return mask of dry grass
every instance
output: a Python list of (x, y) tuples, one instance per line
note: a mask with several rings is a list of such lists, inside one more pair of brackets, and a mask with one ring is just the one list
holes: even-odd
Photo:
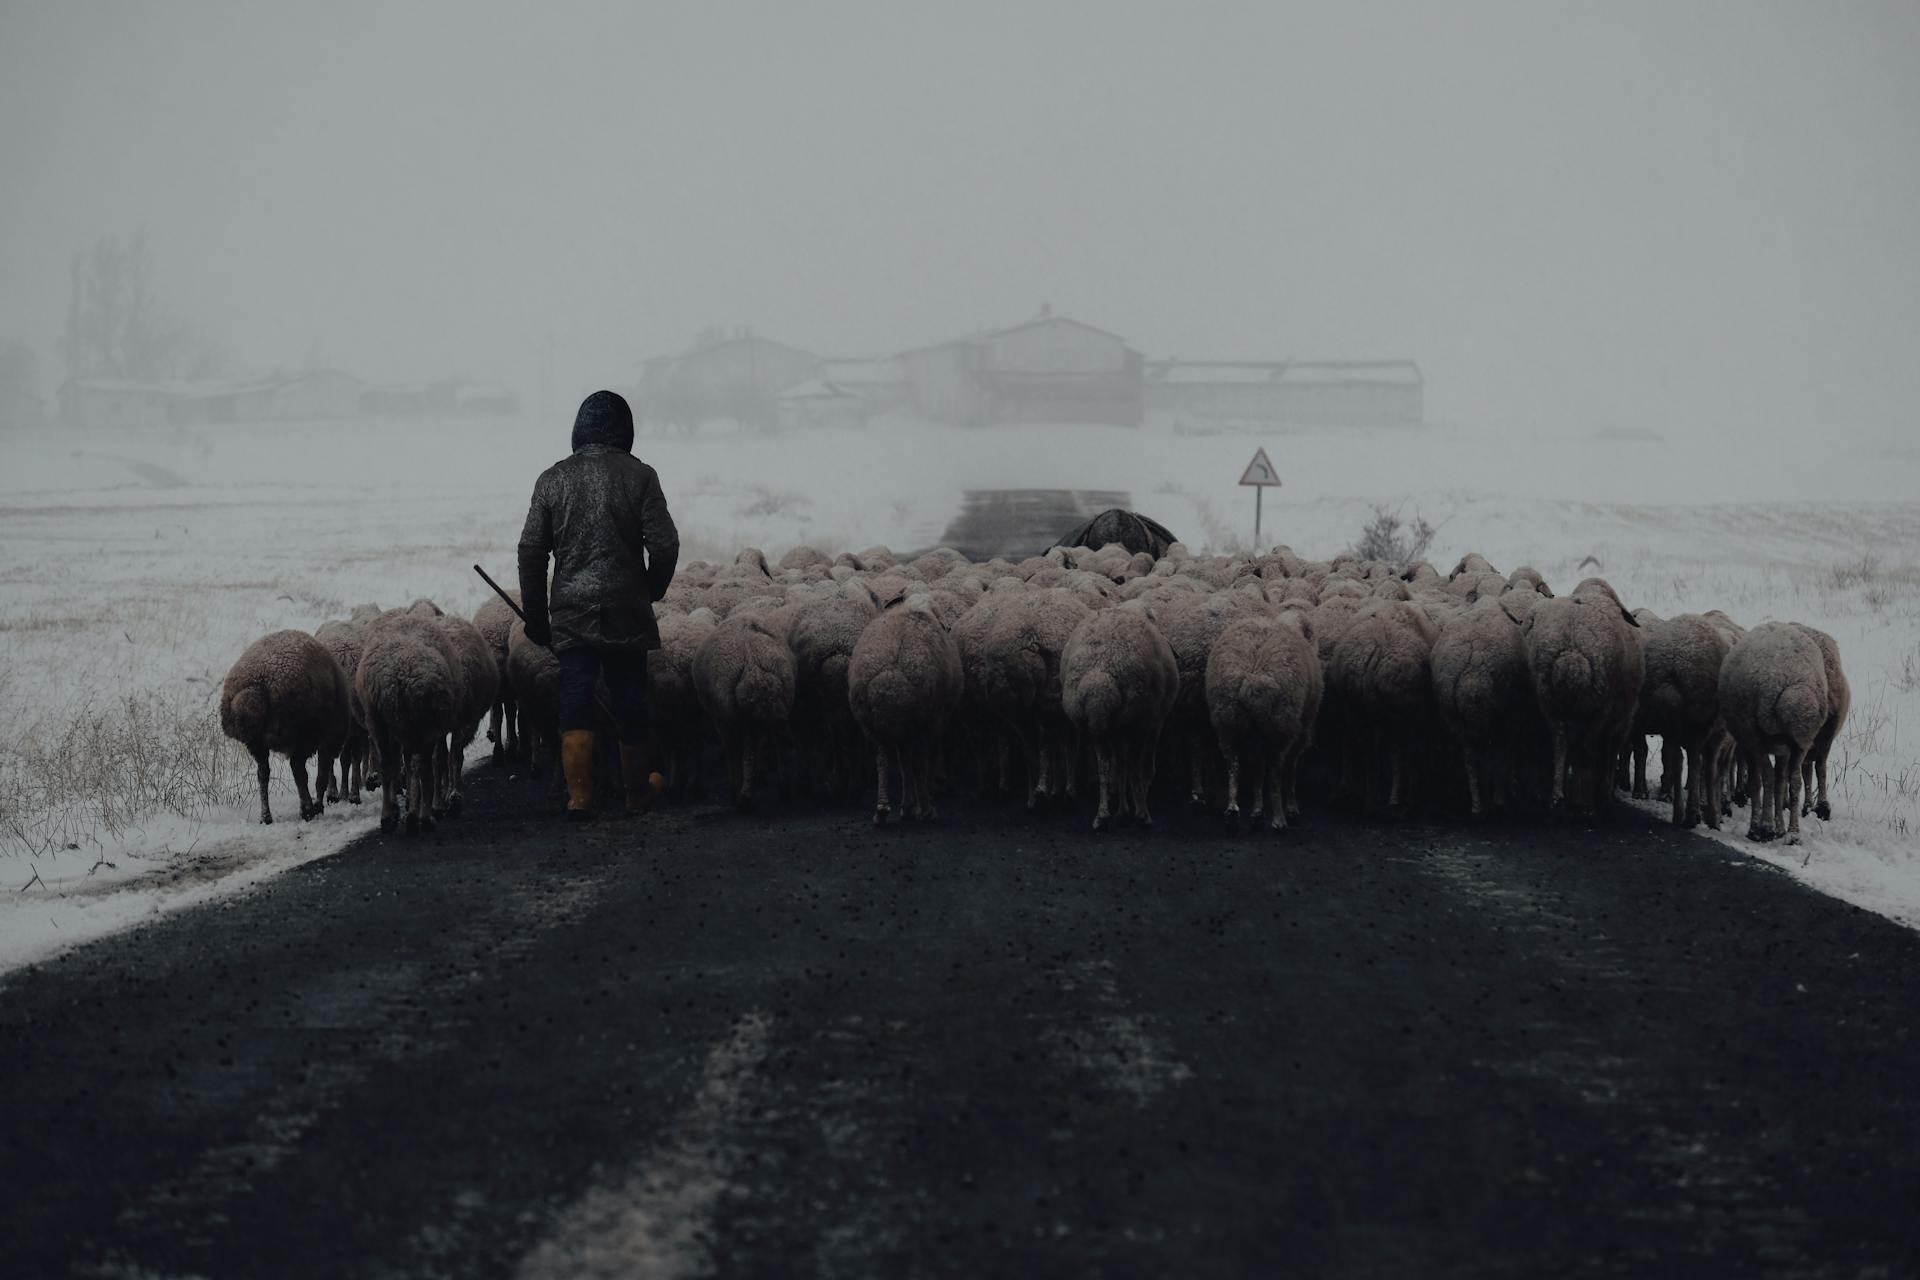
[(39, 715), (23, 724), (0, 745), (0, 849), (13, 854), (39, 855), (55, 849), (100, 843), (102, 837), (117, 838), (161, 813), (193, 819), (218, 806), (244, 805), (256, 794), (253, 764), (244, 750), (221, 735), (216, 712), (194, 699), (143, 692)]

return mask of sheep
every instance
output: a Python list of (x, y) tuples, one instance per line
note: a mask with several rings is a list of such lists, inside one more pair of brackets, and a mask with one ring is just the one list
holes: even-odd
[(495, 765), (503, 765), (509, 757), (517, 757), (519, 753), (518, 707), (508, 675), (509, 640), (521, 601), (517, 588), (507, 591), (513, 605), (496, 596), (488, 599), (474, 612), (473, 624), (487, 641), (494, 657), (496, 669), (496, 697), (489, 713), (488, 741), (493, 744), (492, 758)]
[(858, 774), (852, 766), (858, 731), (848, 700), (847, 673), (852, 653), (862, 633), (881, 610), (866, 583), (853, 581), (799, 604), (788, 636), (795, 663), (795, 721), (820, 737), (830, 794), (848, 794)]
[(324, 792), (308, 788), (307, 760), (317, 755), (319, 775), (328, 777), (351, 728), (346, 680), (337, 661), (321, 642), (301, 630), (281, 630), (261, 638), (248, 647), (228, 671), (221, 693), (220, 718), (223, 734), (245, 746), (256, 762), (262, 824), (273, 823), (268, 794), (270, 752), (279, 752), (287, 758), (298, 793), (302, 820), (310, 820), (324, 812)]
[(1746, 758), (1753, 783), (1748, 838), (1765, 842), (1782, 834), (1781, 819), (1784, 810), (1788, 843), (1798, 843), (1803, 764), (1834, 710), (1823, 649), (1806, 627), (1785, 623), (1766, 623), (1752, 629), (1730, 649), (1720, 671), (1718, 685), (1720, 708), (1733, 739)]
[(524, 624), (517, 620), (509, 632), (508, 679), (519, 709), (521, 738), (529, 763), (535, 766), (557, 754), (559, 738), (558, 717), (559, 664), (549, 647), (534, 644), (527, 636)]
[(755, 802), (755, 769), (770, 746), (787, 732), (795, 698), (796, 664), (780, 624), (749, 612), (721, 620), (696, 652), (692, 669), (695, 694), (703, 711), (719, 732), (728, 762), (729, 793), (738, 807), (749, 810)]
[(1540, 573), (1531, 566), (1522, 566), (1512, 571), (1507, 580), (1510, 588), (1529, 588), (1544, 598), (1553, 598), (1553, 593)]
[(864, 626), (848, 660), (845, 675), (848, 704), (852, 716), (874, 745), (877, 780), (874, 825), (883, 825), (893, 813), (889, 787), (890, 764), (898, 767), (901, 777), (901, 811), (911, 819), (931, 819), (938, 816), (931, 789), (931, 757), (961, 697), (962, 677), (959, 650), (926, 597), (915, 597), (893, 605)]
[[(400, 631), (415, 633), (441, 653), (451, 677), (456, 717), (449, 721), (446, 732), (449, 740), (457, 730), (459, 713), (466, 704), (469, 666), (476, 666), (471, 655), (463, 655), (462, 646), (442, 623), (447, 616), (437, 604), (422, 597), (403, 609), (389, 610), (366, 626), (368, 648), (380, 637)], [(427, 800), (436, 818), (445, 814), (450, 800), (450, 776), (447, 768), (448, 740), (443, 740), (435, 751), (434, 786), (427, 791)], [(382, 765), (382, 783), (388, 770), (379, 754), (380, 738), (370, 733), (370, 755)], [(368, 785), (377, 785), (370, 775)]]
[(1406, 800), (1407, 762), (1429, 724), (1433, 707), (1430, 660), (1437, 632), (1427, 614), (1408, 602), (1375, 599), (1360, 606), (1336, 644), (1326, 670), (1326, 683), (1338, 692), (1342, 708), (1351, 716), (1362, 748), (1363, 795), (1372, 795), (1376, 783), (1384, 783), (1386, 807), (1397, 812)]
[(1117, 809), (1122, 816), (1130, 814), (1143, 826), (1151, 825), (1148, 794), (1154, 775), (1157, 743), (1178, 691), (1179, 671), (1171, 648), (1143, 606), (1095, 610), (1076, 625), (1062, 651), (1060, 669), (1062, 710), (1070, 724), (1093, 747), (1098, 781), (1098, 799), (1093, 828), (1103, 830)]
[[(1842, 669), (1837, 642), (1829, 634), (1804, 624), (1794, 624), (1809, 635), (1821, 648), (1829, 694), (1828, 714), (1803, 764), (1802, 790), (1803, 802), (1802, 815), (1811, 812), (1826, 822), (1832, 816), (1828, 795), (1827, 766), (1831, 746), (1848, 715), (1851, 699), (1850, 685)], [(1818, 784), (1817, 802), (1814, 797), (1813, 776), (1817, 770)]]
[(493, 646), (473, 622), (447, 615), (434, 621), (435, 629), (451, 643), (457, 659), (460, 697), (456, 718), (445, 747), (446, 755), (443, 765), (437, 769), (439, 809), (456, 817), (463, 806), (462, 783), (465, 752), (479, 732), (479, 725), (498, 705), (500, 675)]
[(1255, 763), (1255, 815), (1265, 809), (1270, 830), (1281, 831), (1300, 811), (1296, 783), (1299, 761), (1312, 739), (1324, 687), (1323, 670), (1306, 615), (1289, 609), (1275, 617), (1247, 616), (1228, 625), (1213, 645), (1206, 664), (1204, 690), (1211, 725), (1227, 765), (1226, 819), (1237, 826), (1240, 816), (1238, 793), (1243, 756), (1251, 755)]
[(1508, 788), (1539, 729), (1522, 637), (1525, 614), (1503, 598), (1482, 596), (1465, 614), (1441, 630), (1433, 645), (1429, 660), (1433, 698), (1442, 723), (1458, 742), (1466, 771), (1471, 815), (1477, 818), (1506, 804)]
[(1175, 707), (1167, 727), (1186, 750), (1190, 808), (1208, 809), (1207, 762), (1214, 747), (1205, 694), (1205, 676), (1208, 657), (1218, 636), (1236, 619), (1256, 615), (1271, 616), (1279, 611), (1261, 595), (1219, 590), (1208, 594), (1170, 595), (1155, 605), (1156, 621), (1174, 653), (1180, 677)]
[(824, 553), (810, 546), (801, 545), (793, 548), (783, 555), (778, 564), (778, 568), (784, 571), (794, 569), (827, 568), (833, 564), (833, 560)]
[(1638, 703), (1640, 732), (1662, 737), (1662, 777), (1670, 793), (1672, 820), (1677, 827), (1690, 828), (1703, 821), (1717, 830), (1719, 818), (1711, 761), (1714, 736), (1722, 731), (1718, 691), (1720, 671), (1731, 645), (1727, 636), (1703, 616), (1684, 614), (1651, 624), (1641, 620), (1647, 631), (1644, 654), (1644, 676)]
[(1610, 793), (1613, 760), (1625, 742), (1642, 681), (1643, 659), (1636, 622), (1604, 581), (1589, 577), (1569, 596), (1542, 601), (1533, 609), (1522, 629), (1537, 704), (1548, 725), (1551, 748), (1550, 810), (1558, 812), (1568, 806), (1568, 770), (1575, 776), (1574, 805), (1597, 815)]
[(328, 769), (316, 776), (316, 788), (324, 787), (327, 803), (340, 803), (343, 791), (349, 804), (360, 805), (367, 757), (367, 736), (363, 711), (352, 692), (354, 678), (364, 646), (363, 626), (351, 621), (329, 621), (316, 630), (315, 638), (330, 654), (339, 666), (348, 689), (349, 731), (338, 759), (338, 770)]
[(455, 727), (461, 704), (461, 683), (443, 645), (436, 643), (437, 631), (426, 625), (383, 620), (371, 629), (356, 677), (355, 689), (366, 716), (370, 739), (382, 767), (382, 832), (393, 832), (399, 825), (399, 791), (403, 775), (407, 789), (406, 834), (413, 835), (433, 829), (434, 815), (427, 811), (436, 793), (436, 756)]
[[(998, 610), (981, 645), (979, 663), (981, 696), (990, 713), (1018, 738), (1028, 765), (1027, 807), (1032, 810), (1059, 793), (1053, 775), (1054, 758), (1062, 754), (1069, 763), (1071, 730), (1061, 703), (1060, 657), (1073, 630), (1092, 610), (1072, 592), (1052, 589), (1016, 595)], [(1069, 795), (1076, 789), (1070, 768), (1065, 783)]]
[(701, 712), (691, 673), (695, 656), (719, 621), (711, 609), (699, 608), (685, 614), (669, 614), (658, 617), (662, 648), (649, 655), (647, 670), (649, 689), (649, 719), (655, 739), (667, 763), (668, 778), (675, 792), (684, 793), (691, 781), (692, 763), (697, 760), (700, 742)]

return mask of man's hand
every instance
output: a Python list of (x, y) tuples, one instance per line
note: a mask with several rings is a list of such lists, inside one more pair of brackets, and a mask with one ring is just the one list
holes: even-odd
[(530, 612), (526, 618), (525, 629), (528, 640), (542, 648), (550, 648), (552, 639), (549, 619), (544, 612), (536, 614)]

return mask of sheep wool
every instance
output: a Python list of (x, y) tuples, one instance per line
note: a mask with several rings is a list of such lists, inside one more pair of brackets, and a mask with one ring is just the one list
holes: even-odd
[(883, 825), (893, 813), (889, 784), (890, 766), (901, 775), (901, 811), (910, 818), (929, 819), (938, 816), (931, 788), (932, 757), (961, 698), (962, 678), (959, 650), (927, 598), (921, 596), (890, 607), (865, 626), (851, 654), (846, 673), (848, 703), (853, 717), (874, 745), (877, 786), (874, 824)]
[(245, 746), (256, 762), (262, 824), (273, 822), (268, 799), (269, 754), (277, 752), (287, 757), (299, 796), (303, 821), (316, 817), (324, 810), (324, 796), (309, 789), (306, 761), (317, 755), (320, 775), (327, 776), (349, 733), (350, 719), (346, 681), (338, 662), (316, 638), (296, 629), (273, 632), (250, 645), (228, 672), (222, 690), (219, 715), (223, 734)]

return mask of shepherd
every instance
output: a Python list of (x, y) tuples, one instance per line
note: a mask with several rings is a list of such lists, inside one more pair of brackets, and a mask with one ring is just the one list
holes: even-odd
[[(617, 393), (601, 389), (583, 400), (572, 429), (572, 454), (544, 471), (536, 482), (518, 548), (518, 571), (528, 640), (552, 649), (559, 662), (559, 718), (568, 821), (584, 821), (592, 816), (596, 679), (603, 676), (611, 696), (628, 815), (642, 812), (650, 799), (646, 659), (662, 643), (652, 607), (672, 583), (680, 542), (655, 469), (632, 455), (634, 424), (629, 404)], [(548, 587), (548, 556), (554, 561), (551, 596)]]

